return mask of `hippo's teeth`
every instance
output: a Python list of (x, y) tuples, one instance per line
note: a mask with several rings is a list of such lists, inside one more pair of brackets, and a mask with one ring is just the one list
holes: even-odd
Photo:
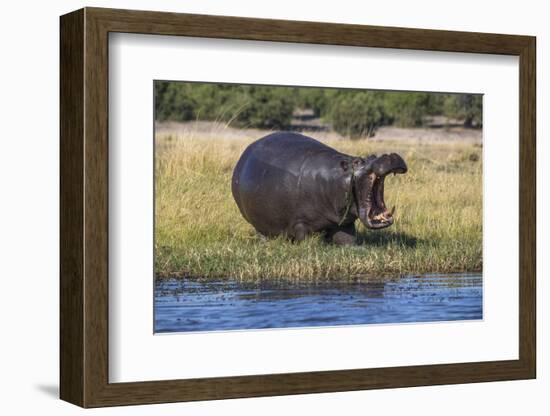
[(380, 213), (372, 218), (372, 220), (382, 222), (387, 222), (391, 221), (392, 218), (395, 211), (395, 205), (390, 212), (387, 211)]
[(378, 221), (385, 222), (389, 221), (389, 219), (386, 213), (381, 213), (373, 217), (373, 220)]

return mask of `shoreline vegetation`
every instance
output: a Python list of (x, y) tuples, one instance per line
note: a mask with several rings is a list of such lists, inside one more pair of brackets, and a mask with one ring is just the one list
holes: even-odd
[(282, 238), (262, 241), (240, 214), (231, 194), (231, 175), (236, 162), (247, 145), (271, 132), (257, 129), (234, 129), (222, 123), (172, 123), (156, 123), (155, 132), (155, 274), (157, 279), (178, 277), (216, 279), (230, 278), (244, 281), (273, 280), (304, 281), (383, 279), (407, 274), (477, 272), (482, 271), (482, 158), (481, 131), (462, 127), (429, 129), (387, 127), (379, 129), (375, 137), (362, 140), (347, 139), (334, 132), (303, 132), (344, 153), (361, 156), (393, 152), (401, 154), (409, 167), (408, 174), (387, 177), (384, 199), (388, 207), (396, 206), (395, 223), (387, 229), (376, 231), (367, 230), (356, 221), (361, 245), (342, 247), (325, 243), (321, 236), (313, 236), (300, 243), (292, 243)]

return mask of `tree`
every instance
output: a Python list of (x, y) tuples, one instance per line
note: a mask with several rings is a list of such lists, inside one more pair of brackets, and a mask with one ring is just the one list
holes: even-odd
[(190, 95), (184, 93), (187, 84), (162, 81), (157, 81), (154, 85), (155, 115), (156, 120), (162, 121), (166, 120), (183, 121), (194, 119), (194, 110), (197, 105), (196, 101)]
[(313, 88), (307, 87), (305, 88), (296, 88), (297, 92), (296, 96), (296, 104), (302, 108), (307, 108), (313, 110), (314, 116), (319, 117), (327, 114), (330, 106), (329, 103), (330, 94), (329, 90), (321, 88)]
[(385, 111), (388, 115), (390, 123), (394, 124), (400, 127), (417, 127), (422, 125), (423, 117), (432, 113), (436, 112), (435, 103), (433, 98), (434, 94), (427, 93), (407, 92), (387, 92), (384, 104)]
[(482, 127), (482, 94), (449, 94), (446, 98), (444, 105), (445, 113), (448, 117), (457, 118), (455, 119), (463, 120), (466, 127)]
[(295, 105), (291, 88), (254, 86), (244, 86), (236, 98), (240, 103), (240, 110), (235, 116), (235, 123), (244, 127), (249, 127), (275, 129), (282, 129), (286, 128), (290, 125)]
[(341, 134), (354, 138), (373, 136), (377, 127), (383, 123), (386, 117), (383, 104), (383, 93), (364, 91), (351, 91), (347, 92), (343, 92), (335, 96), (333, 104), (331, 105), (330, 118), (333, 128)]

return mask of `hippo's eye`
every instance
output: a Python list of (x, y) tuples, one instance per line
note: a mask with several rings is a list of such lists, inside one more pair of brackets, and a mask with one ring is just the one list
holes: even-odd
[(340, 163), (340, 165), (343, 171), (345, 172), (349, 169), (348, 162), (344, 160), (343, 159)]

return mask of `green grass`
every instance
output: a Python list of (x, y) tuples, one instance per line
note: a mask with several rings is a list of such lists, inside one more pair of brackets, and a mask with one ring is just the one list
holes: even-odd
[(231, 195), (230, 182), (233, 168), (245, 146), (258, 137), (225, 138), (221, 132), (200, 137), (195, 134), (171, 135), (156, 135), (155, 268), (157, 277), (186, 276), (206, 278), (233, 278), (246, 280), (269, 279), (303, 280), (369, 278), (414, 273), (480, 271), (482, 267), (482, 150), (478, 144), (460, 142), (448, 142), (386, 141), (382, 142), (330, 140), (326, 143), (339, 150), (354, 155), (380, 154), (384, 152), (398, 152), (408, 163), (409, 171), (406, 175), (391, 176), (386, 179), (385, 198), (388, 207), (396, 205), (395, 224), (382, 231), (368, 231), (357, 221), (362, 245), (344, 247), (326, 244), (319, 236), (313, 236), (300, 243), (292, 243), (280, 238), (261, 242), (250, 224), (243, 219)]

